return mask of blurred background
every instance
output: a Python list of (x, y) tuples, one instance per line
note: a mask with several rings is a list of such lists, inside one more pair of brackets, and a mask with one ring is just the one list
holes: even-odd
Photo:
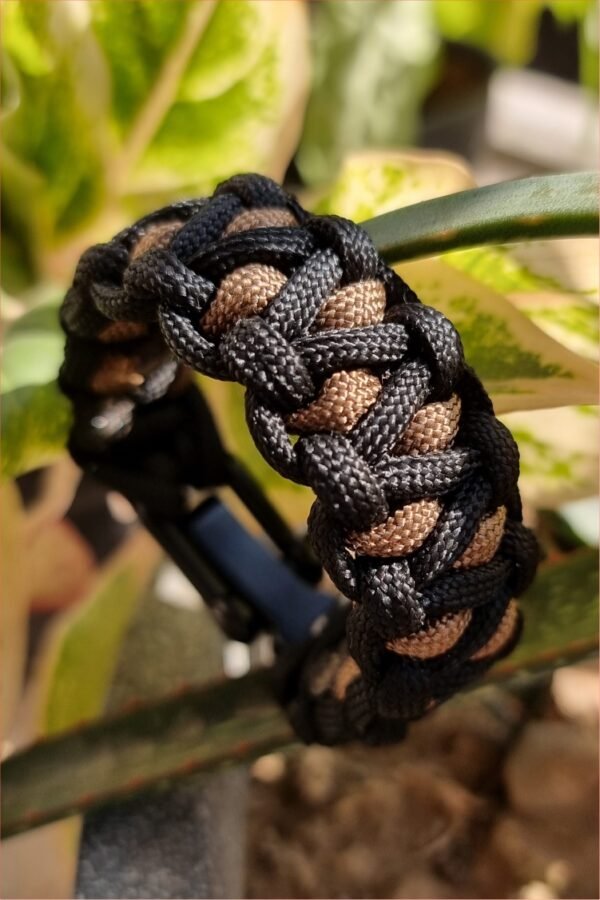
[[(2, 3), (2, 505), (3, 527), (2, 688), (3, 754), (135, 699), (156, 697), (183, 682), (198, 684), (221, 673), (237, 678), (268, 658), (269, 647), (224, 641), (196, 593), (137, 524), (131, 506), (80, 473), (64, 452), (71, 412), (55, 386), (64, 343), (56, 314), (80, 252), (149, 210), (180, 197), (204, 195), (233, 173), (258, 170), (286, 183), (310, 208), (363, 220), (385, 211), (479, 185), (543, 173), (598, 168), (598, 8), (591, 0), (346, 0), (331, 3), (290, 0), (61, 0), (25, 2)], [(466, 350), (520, 446), (526, 516), (542, 540), (548, 565), (532, 600), (532, 640), (512, 658), (512, 679), (464, 695), (415, 726), (403, 746), (383, 749), (313, 747), (272, 754), (205, 787), (193, 779), (160, 795), (37, 829), (4, 844), (2, 875), (4, 897), (513, 897), (537, 899), (597, 897), (598, 671), (589, 656), (597, 642), (597, 465), (598, 241), (592, 237), (463, 250), (398, 268), (420, 295), (452, 317), (464, 337)], [(244, 429), (241, 392), (234, 385), (204, 385), (229, 447), (244, 459), (294, 528), (302, 528), (312, 499), (302, 487), (282, 483), (260, 459)], [(545, 670), (529, 676), (536, 634), (544, 633)], [(558, 614), (549, 622), (543, 611), (552, 598)]]

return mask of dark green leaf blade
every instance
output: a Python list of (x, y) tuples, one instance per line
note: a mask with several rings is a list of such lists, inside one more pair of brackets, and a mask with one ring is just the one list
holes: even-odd
[(597, 235), (599, 226), (598, 194), (600, 183), (598, 172), (542, 176), (505, 182), (437, 198), (387, 213), (362, 223), (383, 258), (390, 263), (443, 253), (450, 250), (492, 243), (505, 243), (535, 239), (564, 237), (579, 235)]
[(5, 837), (66, 816), (77, 811), (82, 812), (162, 785), (175, 779), (202, 772), (211, 772), (255, 757), (292, 741), (292, 734), (280, 710), (275, 706), (266, 673), (259, 672), (238, 680), (220, 682), (207, 689), (192, 690), (80, 728), (57, 737), (41, 741), (29, 749), (10, 758), (3, 765), (2, 818)]
[[(185, 691), (59, 735), (8, 758), (2, 766), (2, 818), (5, 837), (66, 816), (153, 789), (189, 774), (208, 773), (292, 743), (293, 736), (280, 710), (275, 705), (267, 672), (259, 672), (233, 681), (216, 683), (206, 688)], [(592, 653), (598, 644), (597, 613), (598, 580), (597, 569), (597, 549), (584, 548), (543, 566), (535, 583), (522, 600), (526, 623), (523, 639), (513, 654), (491, 671), (487, 679), (493, 682), (563, 665)]]

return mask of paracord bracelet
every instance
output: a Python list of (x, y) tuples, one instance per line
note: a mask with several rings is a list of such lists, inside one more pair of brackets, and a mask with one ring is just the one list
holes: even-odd
[(365, 231), (345, 218), (309, 215), (278, 185), (259, 175), (234, 176), (219, 186), (211, 199), (176, 203), (147, 216), (109, 241), (83, 253), (61, 312), (67, 339), (60, 384), (74, 404), (72, 450), (94, 454), (128, 434), (137, 407), (178, 392), (187, 367), (216, 378), (245, 385), (247, 425), (262, 456), (284, 477), (311, 487), (317, 496), (309, 518), (309, 534), (317, 554), (335, 585), (351, 602), (300, 655), (282, 700), (302, 737), (332, 744), (356, 738), (375, 743), (399, 738), (410, 720), (416, 719), (466, 685), (512, 649), (520, 632), (520, 615), (514, 599), (532, 582), (539, 555), (533, 534), (523, 526), (518, 488), (518, 450), (508, 430), (495, 418), (492, 404), (474, 372), (465, 363), (459, 334), (441, 313), (422, 304), (401, 278), (380, 259)]

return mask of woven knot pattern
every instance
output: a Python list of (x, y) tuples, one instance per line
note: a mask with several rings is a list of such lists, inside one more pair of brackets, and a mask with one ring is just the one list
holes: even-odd
[(310, 538), (331, 579), (350, 602), (345, 634), (332, 624), (313, 644), (297, 677), (298, 689), (287, 701), (294, 724), (306, 739), (333, 743), (358, 737), (375, 742), (398, 738), (407, 725), (478, 676), (516, 643), (521, 621), (514, 600), (532, 580), (537, 561), (536, 540), (521, 523), (517, 448), (508, 430), (495, 418), (490, 400), (474, 372), (465, 363), (459, 334), (441, 313), (422, 304), (401, 278), (382, 262), (364, 230), (342, 218), (309, 216), (282, 188), (261, 176), (238, 176), (222, 184), (210, 200), (179, 203), (152, 214), (103, 245), (89, 249), (81, 259), (61, 313), (68, 344), (60, 384), (73, 400), (75, 412), (74, 441), (97, 449), (127, 432), (136, 403), (148, 403), (174, 389), (183, 364), (212, 377), (236, 381), (245, 386), (247, 423), (259, 451), (280, 475), (311, 487), (316, 496), (309, 520)]

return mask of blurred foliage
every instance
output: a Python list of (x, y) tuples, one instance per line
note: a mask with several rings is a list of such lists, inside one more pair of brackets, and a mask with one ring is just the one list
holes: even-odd
[[(580, 78), (583, 85), (598, 94), (600, 73), (599, 38), (598, 32), (599, 24), (599, 11), (597, 2), (589, 2), (585, 16), (579, 25), (580, 31)], [(563, 1), (568, 4), (568, 0)]]
[(2, 425), (2, 441), (3, 447), (0, 471), (5, 478), (16, 477), (34, 469), (50, 464), (64, 451), (72, 419), (70, 402), (60, 391), (56, 382), (52, 380), (46, 384), (25, 386), (3, 393), (0, 412)]
[(3, 474), (13, 476), (52, 461), (64, 446), (70, 422), (70, 408), (54, 382), (62, 355), (63, 335), (58, 327), (57, 306), (80, 252), (91, 242), (107, 238), (138, 214), (180, 196), (209, 192), (217, 182), (241, 170), (257, 170), (281, 179), (287, 167), (301, 127), (308, 76), (307, 8), (298, 0), (289, 2), (233, 0), (167, 3), (145, 0), (124, 4), (117, 0), (72, 0), (62, 3), (3, 3), (2, 184), (2, 273), (6, 324), (2, 369)]
[(306, 203), (318, 214), (336, 214), (361, 222), (384, 213), (420, 202), (455, 193), (474, 187), (474, 180), (466, 162), (451, 154), (439, 151), (417, 150), (397, 152), (364, 152), (346, 155), (339, 167), (335, 178), (324, 188), (305, 196)]
[[(597, 86), (597, 71), (594, 79), (589, 82), (587, 70), (591, 65), (590, 56), (594, 51), (594, 37), (590, 29), (590, 21), (597, 16), (597, 0), (503, 0), (499, 2), (484, 0), (434, 0), (436, 21), (442, 35), (447, 39), (472, 44), (487, 52), (501, 63), (511, 65), (525, 65), (530, 61), (536, 50), (540, 17), (545, 10), (549, 10), (562, 27), (577, 25), (579, 33), (579, 46), (582, 82), (590, 87)], [(595, 51), (597, 56), (597, 38), (596, 34)]]
[(502, 413), (522, 409), (535, 409), (579, 403), (593, 403), (596, 396), (598, 370), (594, 364), (580, 357), (546, 335), (521, 313), (499, 292), (451, 266), (442, 257), (436, 260), (421, 260), (400, 265), (398, 270), (423, 301), (438, 308), (453, 321), (461, 336), (468, 361), (477, 371), (493, 397), (496, 411)]
[[(16, 685), (21, 701), (16, 723), (8, 734), (18, 747), (40, 737), (61, 731), (103, 713), (107, 694), (114, 675), (119, 649), (147, 583), (160, 558), (159, 549), (146, 533), (138, 532), (101, 568), (95, 572), (83, 601), (58, 615), (50, 625), (21, 699), (21, 684)], [(47, 829), (37, 829), (4, 848), (1, 877), (3, 896), (73, 896), (82, 820), (80, 816), (73, 816)], [(55, 565), (63, 566), (62, 578), (73, 576), (74, 562), (71, 548), (47, 539), (60, 530), (63, 523), (49, 523), (37, 532), (44, 546), (30, 539), (15, 548), (4, 541), (4, 552), (13, 551), (3, 577), (13, 573), (8, 589), (19, 575), (25, 599), (31, 601), (38, 569), (52, 577), (52, 588), (58, 588)], [(20, 650), (20, 666), (24, 668), (27, 637), (26, 618), (21, 627), (3, 631), (9, 653), (2, 658), (5, 672)], [(11, 516), (11, 535), (23, 519), (30, 525), (32, 514), (19, 511), (18, 517)], [(13, 602), (2, 604), (4, 612), (13, 607)], [(8, 726), (11, 720), (3, 715), (3, 724)], [(31, 868), (30, 859), (36, 859), (36, 866)], [(11, 589), (11, 601), (18, 599)], [(23, 566), (23, 558), (28, 559), (28, 567)], [(18, 615), (18, 606), (10, 615)]]
[[(118, 652), (141, 595), (160, 559), (160, 550), (145, 532), (141, 531), (128, 540), (97, 578), (94, 588), (84, 602), (71, 609), (61, 620), (49, 648), (38, 669), (36, 681), (40, 734), (51, 734), (62, 730), (82, 720), (99, 716), (103, 710), (106, 696), (114, 673)], [(91, 657), (94, 661), (93, 667), (88, 666)]]
[(312, 34), (314, 62), (313, 84), (302, 139), (296, 159), (299, 171), (307, 183), (323, 182), (334, 175), (344, 154), (368, 146), (404, 146), (412, 142), (417, 131), (422, 103), (436, 76), (441, 40), (435, 26), (432, 4), (425, 0), (379, 0), (367, 3), (341, 3), (328, 0), (315, 4)]
[(3, 523), (10, 522), (10, 528), (3, 527), (3, 538), (0, 549), (0, 558), (2, 565), (4, 595), (10, 598), (10, 602), (3, 602), (0, 607), (1, 624), (0, 641), (1, 673), (0, 711), (3, 742), (14, 719), (21, 693), (24, 673), (27, 641), (27, 622), (29, 614), (29, 600), (25, 567), (21, 564), (25, 554), (24, 521), (18, 490), (14, 484), (4, 485), (0, 498), (0, 513)]
[(52, 741), (39, 743), (7, 760), (3, 767), (2, 815), (4, 836), (61, 818), (77, 810), (88, 811), (115, 800), (125, 800), (157, 786), (167, 787), (174, 780), (197, 774), (208, 774), (233, 765), (238, 765), (294, 742), (290, 726), (274, 699), (269, 674), (263, 670), (238, 679), (216, 682), (203, 689), (182, 690), (98, 723), (89, 723)]
[(513, 412), (501, 418), (510, 429), (519, 446), (521, 471), (520, 485), (523, 498), (534, 506), (557, 507), (566, 502), (585, 497), (595, 496), (598, 492), (598, 448), (599, 426), (597, 406), (573, 405), (558, 408), (538, 409), (526, 412)]
[[(542, 330), (574, 352), (596, 361), (599, 352), (598, 289), (594, 262), (598, 244), (592, 237), (549, 242), (539, 241), (525, 249), (518, 247), (488, 247), (456, 252), (446, 255), (445, 261), (491, 288), (500, 291)], [(564, 266), (561, 271), (555, 264), (560, 260)]]
[(524, 631), (520, 643), (507, 659), (500, 662), (491, 670), (490, 677), (505, 677), (519, 673), (524, 669), (547, 669), (593, 652), (598, 648), (598, 550), (589, 547), (577, 550), (559, 559), (542, 566), (534, 583), (520, 601), (524, 614)]
[(64, 340), (58, 321), (58, 297), (53, 303), (45, 304), (29, 309), (6, 328), (5, 337), (6, 341), (2, 358), (2, 391), (11, 391), (26, 385), (44, 384), (54, 379), (62, 361)]
[(287, 3), (234, 0), (165, 3), (147, 0), (125, 3), (116, 0), (3, 4), (3, 63), (2, 206), (3, 286), (14, 293), (42, 277), (65, 279), (81, 246), (114, 231), (142, 212), (183, 195), (206, 193), (232, 172), (254, 170), (282, 177), (300, 130), (308, 70), (305, 6), (297, 0)]
[(345, 153), (369, 147), (402, 147), (414, 143), (420, 128), (423, 104), (444, 66), (443, 40), (459, 42), (478, 49), (500, 64), (518, 66), (527, 64), (535, 54), (541, 14), (548, 9), (562, 27), (576, 26), (579, 34), (580, 75), (583, 84), (597, 91), (598, 81), (597, 0), (378, 0), (366, 3), (341, 3), (336, 0), (325, 0), (314, 5), (312, 30), (314, 63), (313, 82), (302, 139), (295, 162), (305, 182), (318, 185), (333, 177)]

